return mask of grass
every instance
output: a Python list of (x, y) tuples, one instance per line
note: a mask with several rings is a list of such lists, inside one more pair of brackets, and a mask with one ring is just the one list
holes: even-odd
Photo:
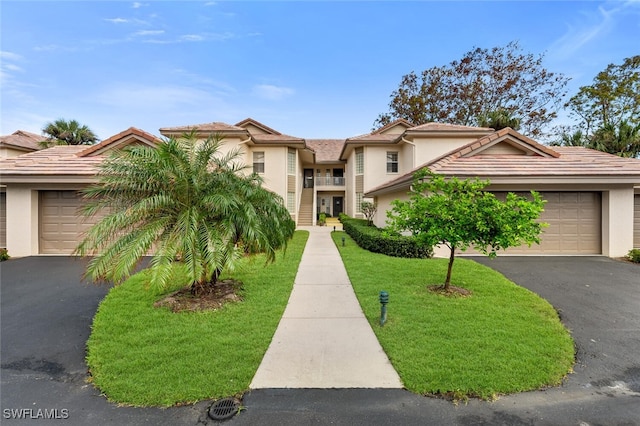
[[(358, 247), (349, 236), (341, 232), (333, 232), (333, 239), (340, 252), (357, 296), (365, 314), (384, 349), (408, 390), (421, 394), (439, 395), (461, 399), (472, 397), (492, 399), (498, 395), (537, 389), (560, 384), (566, 374), (571, 371), (574, 360), (574, 345), (569, 333), (561, 323), (555, 310), (549, 303), (532, 292), (513, 283), (493, 270), (467, 259), (456, 259), (453, 270), (452, 285), (463, 287), (474, 292), (470, 297), (448, 297), (428, 292), (427, 285), (444, 283), (448, 259), (402, 259), (369, 252)], [(380, 308), (378, 297), (381, 290), (389, 291), (388, 318), (384, 327), (379, 326)], [(341, 237), (346, 237), (346, 246), (342, 248)]]
[(142, 406), (169, 406), (182, 403), (192, 403), (200, 400), (238, 395), (247, 389), (266, 351), (287, 303), (308, 234), (298, 230), (284, 255), (280, 252), (275, 263), (265, 267), (263, 258), (247, 260), (232, 276), (244, 283), (243, 301), (226, 305), (218, 311), (173, 313), (167, 308), (154, 308), (152, 304), (163, 296), (147, 288), (147, 275), (144, 271), (132, 277), (120, 286), (113, 288), (101, 303), (93, 321), (92, 332), (88, 342), (88, 362), (93, 382), (111, 401), (127, 405)]

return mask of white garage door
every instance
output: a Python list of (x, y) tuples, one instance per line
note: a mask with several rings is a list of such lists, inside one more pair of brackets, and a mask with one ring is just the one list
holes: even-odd
[(544, 228), (540, 245), (526, 246), (508, 249), (507, 254), (602, 254), (601, 233), (601, 194), (597, 192), (541, 192), (541, 196), (546, 200), (545, 210), (541, 215), (541, 221), (548, 223), (548, 227)]
[(6, 248), (6, 192), (0, 192), (0, 248)]
[(640, 248), (640, 194), (636, 194), (634, 198), (634, 248)]
[(39, 246), (41, 254), (71, 254), (82, 238), (82, 234), (99, 219), (95, 217), (88, 219), (79, 215), (79, 208), (83, 202), (76, 191), (40, 191), (40, 225)]

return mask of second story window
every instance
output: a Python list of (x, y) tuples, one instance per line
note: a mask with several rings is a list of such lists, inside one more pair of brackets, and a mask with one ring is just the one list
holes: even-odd
[(398, 173), (398, 152), (387, 152), (387, 173)]
[(265, 153), (263, 152), (253, 152), (253, 171), (254, 173), (263, 174), (265, 170)]
[(296, 151), (292, 149), (288, 149), (287, 164), (287, 169), (288, 175), (295, 175), (296, 169)]
[(364, 173), (364, 153), (362, 148), (357, 148), (355, 152), (355, 174), (360, 175)]

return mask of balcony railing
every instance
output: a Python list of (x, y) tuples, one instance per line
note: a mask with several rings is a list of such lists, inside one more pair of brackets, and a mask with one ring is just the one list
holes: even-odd
[(345, 186), (345, 178), (343, 177), (316, 177), (315, 180), (315, 185), (318, 186)]

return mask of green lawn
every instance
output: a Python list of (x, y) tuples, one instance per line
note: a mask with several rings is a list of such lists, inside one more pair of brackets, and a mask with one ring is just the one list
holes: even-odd
[[(466, 259), (456, 259), (451, 284), (473, 291), (473, 296), (452, 298), (432, 293), (426, 289), (427, 285), (442, 284), (445, 278), (448, 259), (403, 259), (372, 253), (359, 248), (344, 232), (334, 232), (333, 237), (340, 252), (360, 303), (380, 342), (400, 376), (406, 388), (420, 394), (437, 394), (457, 398), (476, 397), (491, 399), (497, 395), (536, 389), (560, 384), (564, 376), (571, 371), (574, 360), (574, 345), (569, 333), (560, 322), (557, 314), (550, 304), (532, 292), (516, 285), (491, 269)], [(379, 326), (380, 308), (378, 296), (381, 290), (389, 291), (388, 320), (384, 327)], [(346, 237), (346, 246), (342, 247), (341, 239)]]
[(166, 406), (240, 394), (247, 389), (265, 353), (285, 308), (308, 235), (308, 232), (297, 231), (285, 254), (279, 253), (275, 263), (265, 267), (264, 258), (249, 259), (232, 276), (244, 283), (244, 301), (227, 305), (222, 310), (196, 313), (172, 313), (166, 308), (154, 308), (152, 304), (163, 296), (146, 288), (147, 277), (145, 272), (137, 274), (121, 285), (112, 289), (100, 305), (94, 320), (88, 344), (87, 360), (94, 384), (112, 401), (135, 406)]

